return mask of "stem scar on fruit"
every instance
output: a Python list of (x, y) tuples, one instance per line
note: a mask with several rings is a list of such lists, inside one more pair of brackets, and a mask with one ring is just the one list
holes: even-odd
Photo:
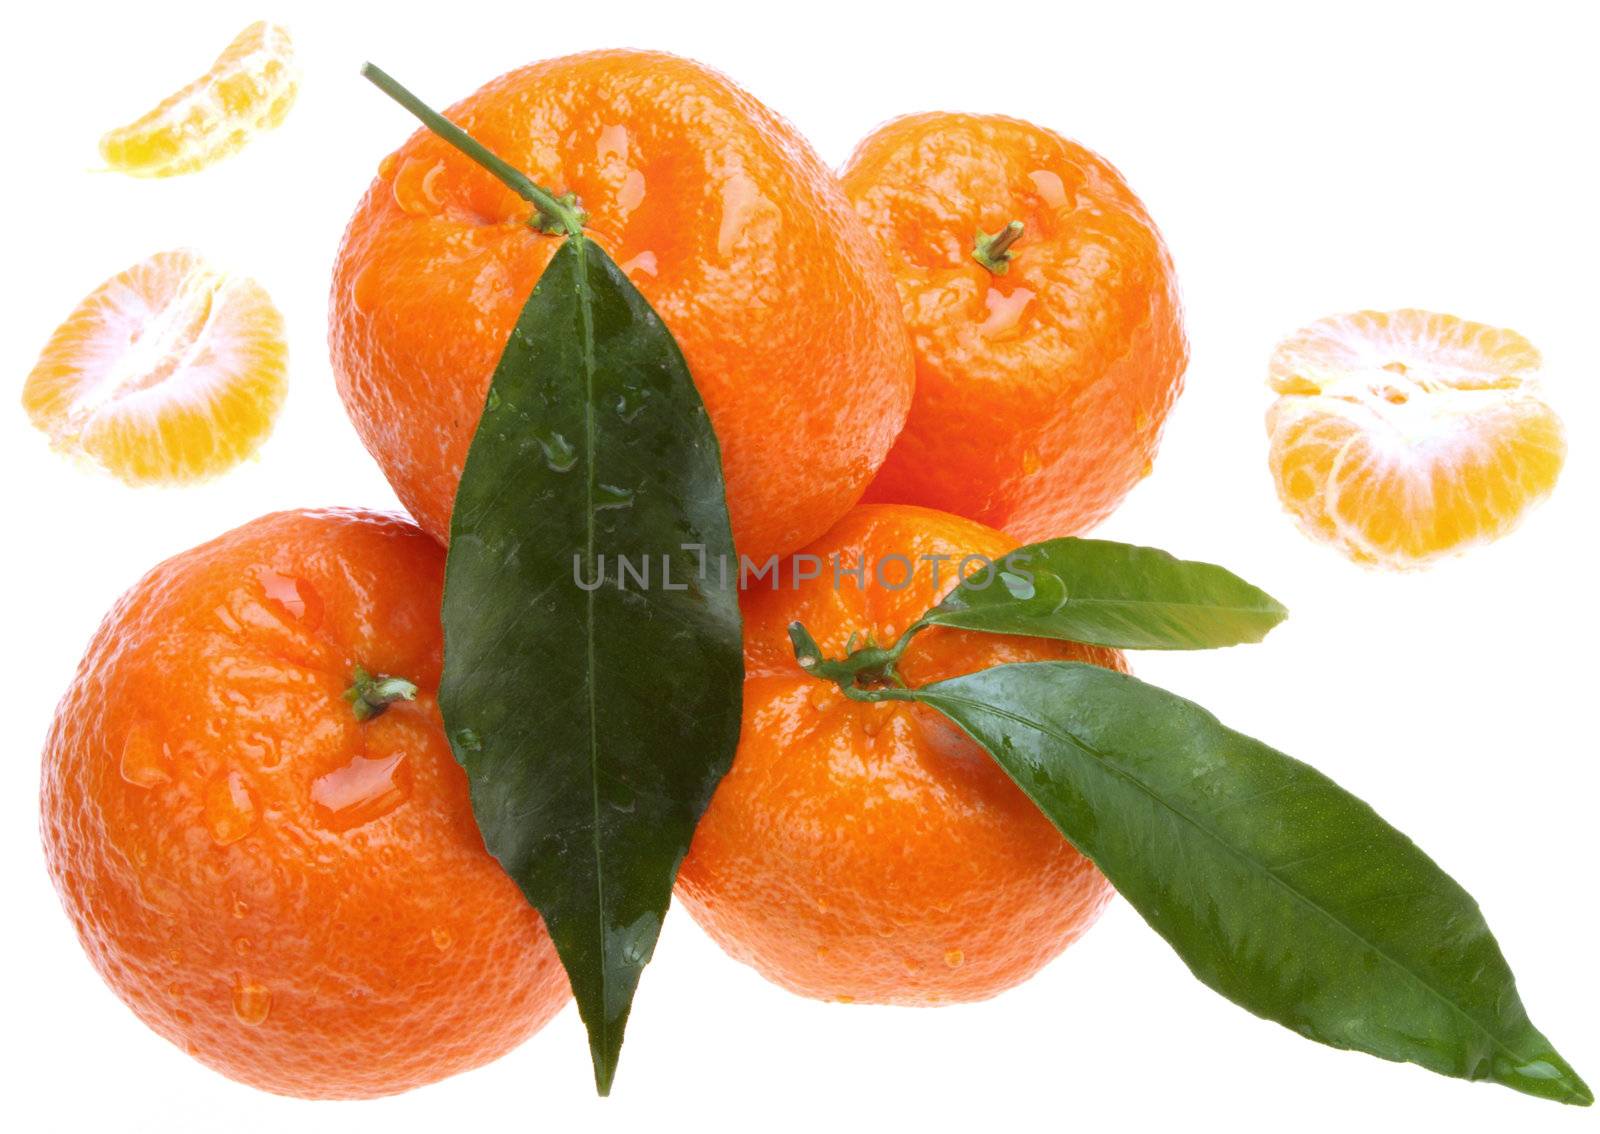
[(350, 703), (356, 720), (364, 723), (384, 713), (393, 702), (400, 700), (414, 701), (419, 690), (416, 684), (406, 679), (386, 674), (371, 674), (363, 667), (357, 664), (352, 673), (352, 683), (343, 694), (343, 699)]
[(1024, 223), (1019, 220), (1013, 220), (993, 236), (978, 230), (971, 257), (992, 274), (998, 276), (1006, 275), (1013, 255), (1011, 248), (1024, 232)]
[(436, 135), (472, 159), (537, 209), (534, 215), (528, 223), (542, 233), (580, 236), (588, 217), (572, 191), (558, 196), (540, 186), (427, 105), (380, 68), (369, 62), (361, 68), (361, 74), (406, 109)]

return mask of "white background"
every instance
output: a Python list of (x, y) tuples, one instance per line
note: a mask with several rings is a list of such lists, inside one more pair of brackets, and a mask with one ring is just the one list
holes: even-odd
[[(337, 401), (324, 346), (326, 288), (341, 229), (380, 160), (414, 124), (356, 74), (362, 59), (375, 59), (437, 105), (532, 59), (606, 45), (666, 48), (716, 65), (794, 121), (833, 164), (879, 120), (924, 108), (1002, 111), (1047, 124), (1107, 155), (1141, 194), (1169, 240), (1184, 290), (1194, 360), (1153, 475), (1097, 533), (1225, 563), (1285, 600), (1293, 616), (1265, 645), (1213, 654), (1135, 657), (1140, 675), (1201, 701), (1231, 724), (1321, 766), (1413, 836), (1478, 897), (1516, 971), (1533, 1018), (1591, 1083), (1600, 1085), (1595, 848), (1596, 743), (1597, 277), (1594, 26), (1577, 27), (1579, 5), (1118, 8), (1103, 4), (848, 6), (489, 2), (369, 5), (216, 0), (189, 5), (39, 3), (11, 8), (0, 52), (5, 126), (0, 431), (6, 525), (0, 875), (4, 881), (4, 1089), (0, 1115), (11, 1129), (378, 1131), (583, 1128), (1076, 1129), (1217, 1122), (1238, 1129), (1595, 1129), (1596, 1115), (1311, 1045), (1205, 991), (1124, 903), (1042, 976), (990, 1003), (932, 1011), (828, 1005), (793, 998), (723, 955), (677, 910), (641, 986), (613, 1098), (594, 1099), (581, 1028), (573, 1008), (498, 1064), (404, 1096), (370, 1103), (309, 1103), (272, 1097), (221, 1079), (146, 1030), (103, 986), (80, 951), (45, 876), (36, 830), (37, 758), (50, 715), (94, 626), (114, 598), (155, 562), (266, 511), (301, 505), (394, 503)], [(1413, 577), (1368, 573), (1304, 539), (1277, 507), (1264, 461), (1265, 358), (1278, 337), (1321, 314), (1414, 304), (1520, 329), (1545, 351), (1548, 393), (1570, 426), (1571, 458), (1555, 497), (1509, 540)], [(100, 280), (155, 251), (182, 244), (257, 277), (283, 308), (291, 333), (292, 389), (280, 426), (255, 462), (199, 489), (133, 491), (53, 456), (17, 405), (22, 380), (52, 327)], [(282, 129), (200, 175), (148, 183), (97, 170), (96, 139), (199, 71), (245, 23), (267, 16), (291, 27), (306, 75), (299, 103)]]

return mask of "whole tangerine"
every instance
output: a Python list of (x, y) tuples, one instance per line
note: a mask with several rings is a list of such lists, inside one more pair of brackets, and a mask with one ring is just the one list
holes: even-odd
[[(445, 113), (478, 141), (555, 195), (573, 194), (587, 215), (586, 232), (612, 256), (664, 320), (681, 348), (719, 437), (735, 543), (749, 557), (784, 554), (818, 536), (854, 504), (886, 455), (909, 409), (915, 370), (895, 288), (878, 246), (855, 215), (836, 180), (791, 126), (721, 75), (693, 61), (653, 52), (599, 51), (540, 62), (497, 78)], [(423, 130), (387, 158), (349, 225), (334, 269), (329, 340), (336, 379), (351, 419), (403, 502), (427, 531), (446, 540), (455, 490), (493, 371), (519, 313), (561, 240), (530, 225), (530, 205), (449, 144)]]
[(1181, 386), (1188, 355), (1173, 265), (1159, 230), (1119, 173), (1101, 157), (1043, 127), (1008, 117), (928, 112), (889, 122), (862, 141), (840, 175), (846, 192), (889, 256), (916, 352), (917, 389), (906, 427), (864, 500), (916, 504), (946, 510), (1002, 529), (1025, 542), (1079, 533), (1108, 515), (1151, 468), (1164, 422)]
[(471, 813), (466, 776), (452, 756), (433, 697), (443, 657), (438, 611), (445, 555), (434, 540), (398, 517), (356, 511), (278, 512), (158, 565), (117, 602), (98, 630), (55, 717), (43, 755), (42, 833), (50, 874), (90, 959), (113, 990), (154, 1030), (230, 1078), (277, 1093), (316, 1098), (371, 1097), (405, 1090), (494, 1059), (543, 1026), (569, 999), (567, 980), (541, 919), (485, 849)]
[[(818, 999), (915, 1005), (983, 999), (1024, 981), (1089, 928), (1113, 892), (1103, 875), (1067, 841), (983, 750), (933, 709), (900, 701), (865, 703), (801, 670), (787, 636), (791, 622), (802, 623), (828, 656), (842, 656), (858, 634), (887, 644), (954, 586), (962, 558), (975, 555), (997, 562), (1017, 546), (1011, 538), (973, 522), (913, 506), (860, 506), (803, 553), (823, 565), (814, 578), (800, 580), (798, 569), (768, 586), (756, 581), (744, 591), (745, 663), (743, 730), (734, 762), (700, 823), (680, 874), (678, 894), (697, 922), (730, 954), (791, 991)], [(913, 637), (897, 668), (912, 687), (1008, 662), (1067, 659), (1125, 670), (1120, 652), (1070, 643), (933, 628)], [(850, 570), (867, 564), (866, 584), (858, 587)]]

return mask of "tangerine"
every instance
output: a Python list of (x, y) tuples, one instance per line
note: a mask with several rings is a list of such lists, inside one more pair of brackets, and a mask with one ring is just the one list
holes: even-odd
[(864, 499), (916, 504), (949, 511), (1001, 529), (1026, 542), (1082, 532), (1107, 515), (1150, 470), (1166, 416), (1181, 388), (1188, 353), (1174, 271), (1165, 243), (1144, 207), (1116, 170), (1099, 156), (1043, 127), (1007, 117), (928, 112), (889, 122), (863, 140), (840, 174), (846, 191), (889, 257), (916, 352), (917, 388), (908, 423)]
[[(573, 193), (587, 216), (587, 232), (615, 259), (664, 320), (683, 352), (719, 438), (734, 536), (741, 553), (760, 558), (788, 552), (821, 534), (857, 500), (900, 430), (911, 399), (914, 367), (893, 284), (879, 251), (832, 176), (792, 127), (721, 75), (690, 61), (657, 52), (601, 51), (540, 62), (497, 78), (446, 113), (493, 152), (557, 196)], [(446, 540), (455, 490), (496, 364), (520, 311), (560, 241), (530, 225), (529, 204), (447, 143), (423, 130), (387, 158), (350, 223), (334, 269), (330, 342), (337, 383), (358, 432), (419, 524)]]
[[(860, 506), (802, 553), (824, 565), (817, 577), (801, 580), (797, 570), (749, 585), (743, 595), (745, 665), (743, 729), (735, 760), (702, 819), (680, 873), (678, 893), (695, 920), (730, 954), (791, 991), (819, 999), (916, 1005), (987, 998), (1026, 979), (1090, 927), (1113, 892), (1102, 873), (1079, 854), (985, 752), (936, 710), (900, 701), (864, 703), (799, 668), (786, 633), (792, 621), (804, 624), (827, 655), (842, 656), (856, 634), (890, 642), (954, 586), (963, 556), (999, 560), (1017, 546), (1009, 537), (974, 522), (914, 506)], [(1010, 662), (1066, 659), (1126, 670), (1120, 652), (1070, 643), (934, 628), (913, 637), (897, 671), (912, 686)], [(856, 586), (849, 568), (867, 564), (866, 586)], [(845, 569), (836, 588), (833, 563)]]
[(433, 540), (400, 518), (354, 510), (270, 514), (156, 567), (116, 604), (96, 634), (57, 713), (45, 747), (41, 795), (42, 832), (50, 873), (91, 961), (114, 991), (153, 1029), (228, 1077), (277, 1093), (318, 1098), (370, 1097), (405, 1090), (494, 1059), (540, 1028), (568, 999), (568, 982), (539, 916), (484, 848), (471, 812), (466, 776), (452, 756), (433, 697), (443, 657), (438, 613), (445, 555)]

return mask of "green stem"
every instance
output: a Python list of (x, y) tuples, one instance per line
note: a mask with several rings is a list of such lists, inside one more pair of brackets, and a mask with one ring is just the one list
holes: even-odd
[(1006, 275), (1013, 255), (1010, 248), (1023, 233), (1024, 225), (1020, 220), (1012, 220), (998, 233), (991, 236), (979, 231), (976, 237), (972, 258), (994, 275)]
[(536, 227), (547, 233), (563, 232), (572, 236), (580, 236), (588, 215), (578, 206), (574, 193), (568, 193), (558, 197), (540, 186), (427, 105), (376, 65), (369, 62), (363, 65), (360, 73), (421, 121), (429, 130), (465, 154), (538, 209), (539, 219)]
[(386, 711), (390, 704), (399, 700), (415, 700), (419, 689), (414, 683), (403, 678), (385, 674), (372, 675), (358, 664), (352, 672), (352, 685), (343, 693), (343, 698), (351, 704), (353, 713), (358, 722), (366, 722)]
[(847, 696), (860, 701), (910, 700), (915, 698), (896, 671), (896, 667), (914, 636), (929, 624), (920, 620), (908, 627), (892, 646), (882, 647), (870, 642), (859, 649), (847, 644), (848, 655), (842, 659), (827, 659), (803, 624), (797, 621), (789, 624), (788, 631), (798, 664), (809, 675), (836, 683)]

